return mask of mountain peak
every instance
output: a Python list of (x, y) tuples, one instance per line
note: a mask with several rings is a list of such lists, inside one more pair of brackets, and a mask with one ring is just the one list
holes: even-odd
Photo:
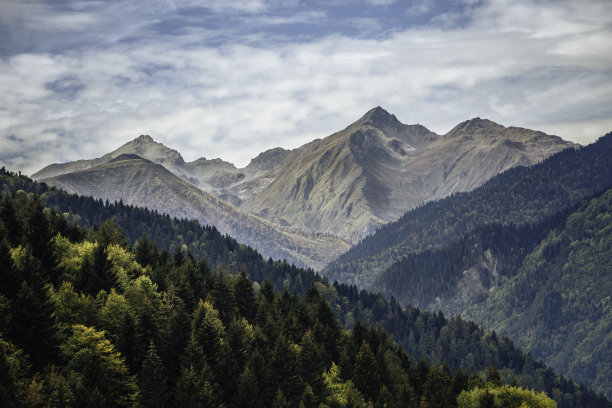
[(141, 157), (152, 161), (156, 163), (169, 162), (174, 162), (178, 164), (182, 164), (185, 162), (179, 152), (166, 146), (161, 143), (157, 142), (149, 135), (140, 135), (140, 136), (125, 144), (114, 151), (104, 156), (103, 158), (113, 158), (123, 154), (135, 154)]
[(366, 113), (358, 122), (359, 123), (364, 126), (368, 125), (379, 128), (381, 127), (396, 126), (401, 125), (401, 122), (397, 119), (395, 115), (391, 114), (381, 107), (377, 106)]
[(134, 141), (150, 143), (155, 143), (155, 142), (151, 136), (147, 135), (141, 135), (134, 140)]
[(267, 150), (261, 153), (256, 157), (251, 160), (247, 168), (253, 168), (263, 170), (270, 170), (281, 162), (291, 151), (278, 147)]
[(460, 123), (448, 132), (447, 135), (454, 136), (464, 134), (479, 134), (503, 131), (505, 127), (497, 123), (487, 119), (483, 119), (479, 117), (476, 117), (469, 120)]

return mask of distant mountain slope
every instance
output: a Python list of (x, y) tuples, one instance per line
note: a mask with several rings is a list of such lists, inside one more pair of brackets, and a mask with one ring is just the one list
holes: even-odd
[(378, 279), (373, 289), (382, 291), (387, 297), (393, 296), (402, 304), (409, 304), (433, 311), (441, 310), (447, 315), (461, 314), (491, 329), (509, 336), (524, 349), (554, 368), (604, 393), (610, 398), (612, 391), (609, 379), (612, 375), (612, 362), (609, 351), (612, 344), (612, 306), (607, 298), (612, 291), (612, 189), (539, 223), (516, 226), (489, 225), (480, 227), (444, 248), (411, 253), (389, 267)]
[(397, 221), (380, 229), (373, 235), (365, 239), (327, 267), (324, 272), (328, 277), (369, 287), (384, 270), (411, 252), (440, 247), (457, 239), (463, 234), (485, 224), (516, 224), (537, 222), (594, 194), (612, 186), (612, 134), (608, 134), (585, 148), (565, 150), (532, 167), (517, 167), (500, 174), (487, 182), (481, 187), (469, 193), (459, 193), (445, 199), (430, 203), (409, 212)]
[(510, 278), (515, 275), (523, 260), (547, 235), (551, 230), (563, 223), (569, 212), (564, 211), (537, 224), (526, 224), (521, 226), (494, 224), (481, 226), (465, 234), (459, 239), (443, 247), (408, 253), (388, 267), (376, 280), (371, 289), (379, 291), (389, 298), (393, 296), (401, 304), (409, 304), (426, 310), (441, 311), (446, 315), (454, 315), (462, 313), (469, 307), (485, 300), (488, 294), (500, 287)]
[(45, 179), (107, 163), (123, 154), (135, 154), (164, 166), (180, 178), (245, 210), (280, 225), (291, 226), (307, 231), (336, 235), (355, 244), (381, 226), (397, 219), (407, 211), (429, 201), (445, 197), (452, 193), (474, 189), (496, 174), (518, 165), (532, 165), (556, 152), (575, 145), (558, 137), (531, 130), (504, 126), (478, 118), (461, 123), (445, 135), (438, 135), (419, 125), (406, 125), (380, 107), (376, 107), (345, 129), (322, 139), (318, 139), (291, 151), (277, 148), (261, 153), (242, 170), (223, 160), (202, 158), (186, 163), (178, 152), (154, 141), (150, 136), (142, 136), (97, 159), (50, 165), (33, 175), (33, 179)]
[(608, 398), (612, 398), (612, 274), (612, 189), (589, 201), (569, 217), (561, 227), (552, 231), (524, 260), (518, 273), (488, 298), (486, 302), (470, 307), (464, 315), (512, 338), (517, 344), (554, 368), (604, 393)]
[(325, 232), (340, 236), (355, 243), (382, 225), (397, 219), (407, 211), (429, 201), (445, 197), (455, 192), (472, 190), (493, 176), (514, 166), (534, 164), (559, 151), (574, 145), (557, 137), (521, 128), (506, 128), (490, 121), (477, 118), (460, 124), (445, 135), (440, 136), (419, 125), (404, 125), (393, 115), (378, 107), (371, 110), (359, 120), (343, 130), (323, 139), (316, 140), (290, 152), (278, 167), (271, 183), (243, 202), (242, 207), (269, 219), (312, 231)]
[(255, 177), (267, 169), (262, 170), (258, 166), (240, 171), (232, 164), (219, 159), (207, 159), (203, 157), (191, 162), (185, 162), (183, 158), (179, 152), (155, 141), (149, 135), (142, 135), (99, 158), (88, 160), (81, 160), (66, 163), (49, 165), (31, 176), (36, 180), (46, 179), (60, 175), (84, 170), (111, 162), (115, 158), (127, 154), (133, 154), (163, 166), (180, 178), (213, 194), (223, 193), (223, 188), (236, 183), (245, 179), (245, 173), (249, 173), (249, 178)]
[(120, 155), (102, 165), (95, 166), (82, 171), (55, 176), (44, 180), (48, 183), (64, 189), (69, 192), (115, 201), (122, 200), (126, 203), (146, 207), (181, 218), (196, 219), (202, 223), (216, 226), (223, 233), (228, 233), (241, 242), (256, 248), (265, 256), (289, 261), (301, 266), (306, 266), (319, 270), (329, 261), (348, 249), (348, 244), (337, 238), (320, 234), (309, 234), (290, 228), (277, 226), (253, 216), (214, 196), (203, 191), (180, 179), (164, 167), (134, 155)]

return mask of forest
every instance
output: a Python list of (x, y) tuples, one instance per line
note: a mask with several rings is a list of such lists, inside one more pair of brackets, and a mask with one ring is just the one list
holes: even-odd
[[(584, 386), (574, 384), (515, 348), (509, 340), (480, 330), (476, 325), (456, 317), (448, 320), (440, 313), (433, 314), (410, 307), (403, 309), (394, 301), (386, 302), (382, 296), (337, 283), (331, 286), (317, 275), (277, 261), (263, 260), (256, 252), (235, 244), (214, 230), (131, 207), (72, 196), (5, 171), (2, 175), (1, 233), (4, 282), (2, 292), (2, 364), (9, 368), (1, 393), (18, 406), (27, 399), (29, 406), (42, 406), (60, 400), (106, 406), (144, 405), (153, 400), (168, 405), (241, 406), (237, 396), (248, 394), (250, 406), (430, 406), (457, 406), (462, 391), (499, 405), (506, 390), (546, 401), (543, 395), (520, 390), (516, 385), (544, 391), (561, 406), (610, 407), (610, 403)], [(114, 220), (122, 220), (117, 209), (134, 211), (134, 217), (149, 215), (155, 220), (142, 224), (165, 231), (175, 244), (173, 253), (146, 238), (131, 240)], [(186, 226), (180, 235), (209, 230), (218, 240), (219, 260), (211, 270), (207, 257), (194, 255), (188, 246), (178, 245), (163, 221)], [(113, 221), (96, 220), (91, 227), (74, 223), (81, 215), (45, 207), (42, 201), (54, 195), (85, 203), (81, 207), (102, 206)], [(316, 374), (307, 374), (300, 364), (303, 349), (318, 350)], [(252, 276), (257, 270), (248, 261), (238, 267), (235, 259), (240, 250), (251, 254), (265, 272), (260, 282)], [(367, 381), (359, 377), (363, 358), (367, 363)], [(211, 248), (208, 236), (200, 241), (198, 248)], [(108, 378), (91, 367), (109, 367)], [(476, 404), (464, 395), (461, 404)], [(157, 390), (166, 397), (151, 396)], [(297, 290), (300, 279), (305, 290)], [(374, 378), (369, 367), (376, 367)]]
[[(512, 225), (486, 225), (466, 234), (459, 240), (439, 249), (410, 253), (387, 269), (379, 279), (375, 287), (388, 297), (393, 296), (402, 304), (408, 303), (431, 310), (439, 309), (471, 318), (488, 328), (510, 336), (519, 346), (558, 370), (587, 383), (610, 396), (610, 358), (606, 358), (611, 340), (610, 308), (607, 299), (612, 290), (609, 277), (612, 236), (610, 225), (612, 190), (606, 190), (550, 217), (536, 224)], [(470, 297), (462, 299), (465, 294), (461, 292), (470, 271), (477, 274), (484, 287)], [(470, 281), (470, 287), (477, 288), (475, 282)]]

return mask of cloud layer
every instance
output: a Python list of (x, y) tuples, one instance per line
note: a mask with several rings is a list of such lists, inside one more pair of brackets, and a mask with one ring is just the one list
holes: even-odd
[(297, 1), (248, 0), (222, 3), (183, 0), (119, 2), (69, 2), (59, 5), (36, 1), (7, 3), (0, 19), (0, 51), (0, 164), (30, 174), (52, 162), (97, 157), (144, 133), (181, 152), (186, 160), (219, 157), (243, 166), (260, 151), (277, 146), (292, 148), (345, 127), (375, 105), (383, 106), (405, 123), (420, 123), (442, 134), (458, 122), (480, 115), (503, 124), (535, 128), (586, 144), (612, 128), (612, 4), (608, 1), (566, 1), (416, 2), (368, 1), (356, 8), (339, 1), (308, 7)]

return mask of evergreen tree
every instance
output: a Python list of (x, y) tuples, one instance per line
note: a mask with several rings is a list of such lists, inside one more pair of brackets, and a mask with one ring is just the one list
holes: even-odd
[(245, 367), (238, 380), (236, 392), (232, 400), (231, 406), (235, 408), (255, 408), (259, 406), (259, 386), (255, 376), (249, 367)]
[(202, 349), (205, 354), (206, 361), (213, 367), (217, 364), (221, 351), (223, 337), (225, 333), (225, 328), (219, 317), (218, 311), (213, 307), (211, 303), (200, 301), (193, 315), (191, 326), (191, 330), (197, 343)]
[(139, 378), (139, 384), (140, 388), (139, 401), (143, 408), (155, 408), (153, 407), (165, 408), (168, 403), (168, 391), (163, 364), (157, 353), (154, 343), (151, 341), (143, 363)]
[(234, 295), (239, 314), (244, 317), (249, 321), (252, 321), (255, 315), (256, 310), (256, 306), (252, 282), (249, 279), (244, 267), (243, 267), (236, 281), (234, 288)]
[(222, 268), (218, 268), (212, 276), (212, 289), (210, 294), (211, 296), (212, 304), (219, 313), (219, 317), (225, 326), (228, 326), (235, 315), (237, 310), (236, 305), (236, 301), (229, 277), (227, 271)]
[(94, 295), (103, 290), (108, 293), (112, 287), (116, 286), (117, 281), (112, 271), (112, 262), (109, 258), (107, 248), (101, 243), (97, 243), (94, 248), (91, 262), (87, 257), (81, 269), (81, 274), (79, 287), (86, 293)]
[(303, 336), (300, 349), (300, 364), (303, 381), (311, 387), (311, 391), (315, 396), (315, 401), (326, 397), (326, 388), (323, 377), (323, 373), (325, 369), (325, 364), (318, 346), (312, 333), (309, 329)]
[(128, 370), (120, 354), (115, 351), (113, 345), (104, 336), (104, 332), (99, 332), (92, 328), (76, 324), (73, 328), (73, 333), (61, 347), (67, 362), (67, 377), (74, 395), (76, 406), (90, 406), (127, 407), (133, 405), (139, 390), (133, 377), (129, 375)]
[(376, 368), (377, 367), (376, 360), (368, 344), (364, 340), (355, 358), (355, 363), (352, 380), (357, 388), (368, 401), (376, 401), (379, 388), (379, 375)]
[(387, 387), (383, 384), (378, 394), (378, 397), (374, 406), (376, 408), (392, 408), (396, 407), (395, 399), (394, 399), (392, 394)]
[(167, 371), (167, 376), (170, 381), (179, 377), (180, 373), (180, 357), (188, 341), (190, 330), (190, 320), (186, 310), (182, 299), (176, 295), (174, 287), (170, 286), (164, 297), (159, 315), (159, 327), (157, 344), (159, 349), (159, 354), (164, 366)]
[(12, 305), (13, 324), (9, 334), (11, 339), (25, 351), (30, 357), (30, 361), (36, 369), (40, 369), (47, 363), (56, 361), (58, 357), (57, 347), (58, 343), (58, 335), (53, 316), (53, 306), (45, 289), (30, 286), (27, 281), (22, 281)]
[(290, 345), (284, 336), (280, 335), (276, 340), (269, 364), (266, 371), (266, 390), (269, 392), (281, 391), (275, 395), (271, 395), (273, 402), (281, 403), (281, 399), (278, 399), (278, 395), (282, 395), (282, 401), (286, 401), (289, 406), (297, 406), (302, 396), (305, 386), (301, 380), (299, 374), (300, 370), (299, 363), (299, 357), (297, 353), (295, 345)]
[(439, 365), (434, 365), (429, 371), (424, 386), (424, 396), (428, 401), (430, 408), (444, 408), (455, 405), (454, 404), (456, 396), (451, 393), (452, 380), (448, 371), (441, 369)]
[(145, 235), (135, 243), (134, 252), (137, 262), (143, 266), (149, 266), (153, 267), (157, 265), (159, 256), (159, 250), (155, 242), (149, 240)]
[(0, 337), (0, 400), (5, 408), (16, 408), (20, 406), (19, 400), (20, 394), (20, 389), (19, 385), (21, 372), (20, 374), (21, 365), (18, 357), (16, 354), (13, 346)]

